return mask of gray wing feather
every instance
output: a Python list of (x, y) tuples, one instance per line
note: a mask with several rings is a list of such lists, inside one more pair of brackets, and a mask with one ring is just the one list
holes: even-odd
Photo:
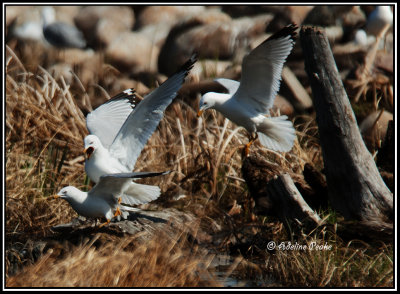
[(132, 112), (126, 120), (121, 129), (115, 138), (109, 149), (111, 155), (116, 158), (125, 166), (130, 170), (134, 168), (136, 161), (140, 154), (143, 148), (163, 117), (166, 108), (176, 96), (186, 76), (196, 60), (194, 55), (180, 70), (143, 99)]
[(234, 80), (223, 78), (220, 78), (213, 80), (219, 83), (223, 86), (228, 90), (229, 94), (233, 95), (236, 92), (240, 85), (240, 82)]
[(133, 88), (124, 91), (111, 98), (111, 99), (101, 105), (86, 116), (86, 126), (90, 133), (96, 135), (100, 140), (104, 147), (108, 149), (127, 118), (134, 108), (140, 101), (138, 100)]
[(240, 85), (235, 95), (235, 99), (247, 105), (257, 112), (262, 113), (267, 113), (269, 109), (273, 106), (274, 100), (279, 90), (282, 70), (284, 64), (293, 47), (296, 26), (292, 25), (286, 27), (269, 38), (244, 57), (242, 65), (242, 75)]
[(118, 199), (129, 186), (133, 178), (134, 179), (152, 177), (162, 175), (169, 173), (169, 171), (165, 172), (141, 172), (121, 173), (109, 174), (101, 176), (99, 182), (87, 193), (93, 197), (99, 197), (104, 199), (108, 202), (113, 202)]

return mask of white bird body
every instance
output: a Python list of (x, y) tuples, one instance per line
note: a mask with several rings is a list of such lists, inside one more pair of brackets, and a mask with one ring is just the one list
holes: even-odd
[(252, 133), (256, 131), (256, 126), (261, 123), (262, 120), (259, 113), (250, 108), (245, 108), (230, 94), (211, 92), (204, 94), (204, 100), (207, 100), (209, 104), (211, 100), (215, 102), (213, 108), (218, 111), (233, 122), (238, 125), (240, 125), (245, 128), (248, 132)]
[[(98, 218), (105, 217), (108, 219), (112, 219), (113, 213), (116, 209), (117, 205), (110, 206), (108, 202), (101, 197), (93, 197), (93, 195), (86, 192), (81, 191), (73, 186), (66, 187), (68, 190), (68, 198), (65, 198), (69, 203), (74, 210), (80, 215), (90, 218)], [(118, 202), (115, 203), (118, 204)]]
[(102, 175), (109, 174), (117, 173), (130, 172), (127, 167), (121, 164), (117, 159), (110, 155), (109, 150), (104, 147), (98, 137), (94, 135), (87, 135), (84, 140), (84, 146), (91, 146), (95, 148), (96, 152), (93, 152), (89, 159), (85, 160), (85, 170), (88, 176), (93, 182), (97, 183)]
[(65, 199), (78, 214), (90, 218), (98, 218), (105, 217), (108, 223), (113, 217), (119, 217), (121, 214), (123, 218), (126, 218), (130, 211), (137, 211), (137, 209), (123, 205), (119, 201), (119, 199), (124, 192), (131, 186), (132, 179), (150, 177), (161, 175), (166, 173), (159, 173), (134, 172), (130, 173), (120, 173), (107, 175), (103, 175), (95, 186), (88, 192), (84, 192), (72, 186), (68, 186), (61, 189), (55, 197), (59, 197)]
[[(291, 122), (287, 120), (287, 116), (269, 117), (269, 110), (272, 108), (275, 97), (279, 89), (283, 64), (293, 48), (296, 26), (291, 25), (284, 28), (269, 38), (244, 57), (242, 65), (242, 75), (241, 82), (225, 79), (217, 79), (215, 80), (229, 90), (228, 94), (209, 92), (203, 95), (200, 101), (199, 111), (199, 115), (205, 110), (211, 108), (215, 109), (236, 124), (245, 128), (250, 134), (259, 136), (261, 144), (272, 150), (279, 151), (289, 151), (292, 147), (296, 136), (294, 128)], [(254, 140), (245, 146), (247, 149)]]
[[(92, 141), (97, 139), (98, 143), (96, 147), (96, 152), (92, 152), (91, 158), (85, 161), (85, 171), (90, 179), (97, 184), (102, 176), (108, 174), (123, 173), (130, 172), (129, 168), (121, 164), (121, 162), (114, 157), (110, 155), (109, 150), (104, 147), (96, 135), (88, 135), (85, 139), (85, 146), (89, 146)], [(160, 189), (158, 186), (139, 184), (132, 181), (121, 196), (122, 203), (125, 203), (131, 205), (142, 204), (150, 202), (158, 198), (160, 194)]]
[[(133, 89), (129, 89), (118, 95), (88, 114), (87, 119), (87, 127), (91, 134), (85, 137), (84, 142), (87, 158), (85, 162), (85, 170), (88, 176), (93, 182), (97, 183), (102, 175), (116, 173), (128, 173), (132, 171), (143, 148), (163, 117), (164, 111), (176, 96), (186, 76), (196, 60), (194, 55), (180, 70), (143, 99), (140, 103), (133, 104), (132, 99), (135, 95)], [(146, 185), (131, 182), (121, 197), (123, 203), (132, 205), (146, 203), (158, 198), (160, 194), (160, 188), (156, 186)]]

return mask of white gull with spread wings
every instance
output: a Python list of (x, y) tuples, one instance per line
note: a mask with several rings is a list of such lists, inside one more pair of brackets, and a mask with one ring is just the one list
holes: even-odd
[(288, 151), (293, 147), (295, 136), (295, 130), (291, 121), (289, 121), (287, 116), (269, 117), (269, 111), (272, 107), (276, 96), (280, 86), (281, 75), (283, 66), (294, 45), (297, 26), (292, 24), (274, 34), (250, 52), (248, 55), (243, 58), (242, 67), (242, 74), (240, 82), (232, 80), (219, 78), (215, 80), (226, 88), (229, 93), (223, 93), (209, 92), (203, 95), (200, 101), (198, 116), (200, 116), (204, 110), (212, 108), (217, 110), (234, 123), (245, 128), (251, 135), (251, 140), (246, 146), (245, 152), (248, 156), (250, 145), (259, 137), (261, 144), (272, 150), (279, 151)]
[[(182, 67), (181, 69), (148, 95), (141, 101), (135, 105), (134, 98), (134, 93), (131, 88), (113, 98), (87, 115), (87, 127), (90, 133), (84, 140), (85, 152), (87, 156), (85, 163), (85, 171), (91, 180), (97, 183), (102, 175), (109, 174), (131, 172), (143, 148), (163, 117), (166, 108), (176, 96), (190, 70), (196, 61), (196, 57), (192, 56)], [(146, 203), (156, 199), (160, 194), (159, 186), (145, 185), (132, 182), (121, 197), (122, 202), (130, 205)]]

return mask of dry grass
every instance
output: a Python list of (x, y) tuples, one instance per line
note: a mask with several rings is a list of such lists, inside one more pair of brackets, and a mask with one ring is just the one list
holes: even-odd
[[(7, 71), (14, 74), (7, 74), (6, 89), (6, 189), (6, 199), (7, 231), (16, 234), (21, 231), (37, 233), (65, 218), (65, 208), (58, 204), (48, 203), (45, 197), (55, 193), (63, 185), (74, 182), (79, 188), (83, 186), (84, 176), (78, 166), (69, 162), (77, 156), (82, 148), (80, 144), (82, 136), (86, 132), (84, 116), (74, 102), (66, 84), (60, 86), (46, 70), (39, 68), (40, 74), (34, 74), (23, 70), (19, 72), (12, 64), (19, 64), (15, 57), (9, 60)], [(57, 214), (62, 218), (54, 219)]]
[[(65, 201), (49, 201), (47, 197), (55, 193), (64, 185), (74, 185), (81, 189), (89, 189), (85, 179), (82, 159), (82, 140), (86, 132), (84, 115), (70, 86), (61, 79), (57, 81), (43, 68), (38, 65), (35, 73), (28, 71), (12, 50), (8, 48), (6, 92), (6, 210), (7, 258), (14, 255), (14, 248), (28, 239), (39, 240), (52, 234), (50, 228), (57, 224), (69, 222), (76, 215)], [(169, 190), (168, 195), (187, 195), (185, 206), (199, 215), (206, 215), (209, 210), (218, 215), (217, 201), (232, 182), (235, 189), (242, 189), (238, 181), (227, 180), (218, 171), (220, 165), (225, 166), (221, 169), (224, 174), (228, 172), (237, 177), (235, 170), (239, 170), (240, 155), (235, 155), (238, 160), (229, 162), (233, 154), (225, 155), (224, 150), (230, 145), (238, 145), (240, 137), (237, 130), (233, 133), (227, 126), (221, 131), (217, 126), (206, 134), (202, 133), (205, 124), (199, 124), (193, 109), (181, 101), (169, 108), (166, 116), (138, 159), (137, 170), (172, 170), (177, 171), (162, 179), (148, 179), (148, 183), (157, 183), (164, 191)], [(194, 248), (186, 249), (179, 247), (182, 243), (173, 240), (170, 243), (160, 237), (136, 248), (134, 252), (116, 251), (113, 244), (97, 250), (93, 246), (82, 245), (62, 258), (55, 257), (50, 252), (19, 275), (8, 281), (7, 286), (27, 286), (31, 285), (50, 286), (72, 285), (79, 286), (187, 286), (214, 285), (209, 276), (195, 273), (202, 273), (202, 269), (194, 270), (200, 263), (209, 263), (208, 258), (192, 256)], [(91, 268), (85, 268), (81, 272), (105, 268), (101, 265), (111, 263), (116, 260), (115, 266), (119, 267), (123, 262), (127, 275), (117, 281), (91, 279), (72, 282), (65, 282), (71, 278), (64, 277), (65, 267), (71, 266), (71, 276), (75, 270), (75, 265), (80, 267), (84, 264)], [(199, 197), (199, 192), (207, 189), (209, 185), (213, 187), (213, 194), (220, 194), (218, 198), (210, 200), (211, 193)], [(152, 257), (155, 264), (165, 262), (168, 266), (161, 266), (156, 270), (145, 268)], [(135, 276), (140, 272), (149, 277), (128, 281), (132, 275)], [(49, 264), (57, 263), (61, 271), (48, 271)], [(35, 276), (27, 277), (33, 272), (39, 273), (45, 278), (41, 281)], [(117, 256), (107, 256), (105, 252), (119, 252)], [(115, 275), (111, 275), (114, 270), (107, 273), (113, 280)], [(131, 260), (134, 256), (138, 257), (134, 264)], [(152, 281), (151, 275), (159, 276)], [(130, 267), (139, 262), (141, 266)], [(174, 241), (176, 246), (169, 248)], [(198, 179), (192, 177), (199, 173)], [(129, 239), (120, 241), (127, 243)], [(209, 167), (205, 171), (203, 166)], [(165, 275), (165, 271), (172, 276)]]
[(158, 232), (154, 238), (145, 243), (137, 244), (137, 236), (125, 238), (118, 242), (111, 242), (99, 247), (93, 245), (97, 238), (96, 237), (60, 257), (51, 250), (32, 266), (26, 267), (23, 271), (7, 280), (7, 286), (12, 287), (213, 287), (222, 286), (208, 269), (213, 257), (212, 255), (204, 255), (198, 247), (194, 246), (188, 247), (184, 234), (171, 239), (162, 232)]
[[(318, 235), (310, 236), (305, 236), (296, 241), (292, 241), (291, 244), (306, 245), (314, 250), (277, 250), (275, 254), (268, 259), (267, 266), (271, 267), (276, 276), (283, 285), (295, 287), (393, 287), (393, 247), (382, 243), (380, 247), (374, 248), (364, 242), (357, 240), (350, 241), (346, 244), (335, 235), (329, 234), (323, 229)], [(323, 246), (325, 245), (332, 247), (328, 250), (317, 250), (318, 246)]]
[[(19, 244), (30, 240), (41, 240), (53, 234), (49, 229), (54, 225), (69, 222), (77, 214), (63, 201), (48, 201), (47, 197), (66, 185), (73, 185), (81, 189), (90, 189), (84, 173), (82, 152), (83, 138), (87, 133), (84, 113), (91, 107), (87, 94), (94, 84), (105, 85), (110, 77), (101, 73), (89, 83), (76, 80), (69, 86), (62, 78), (56, 79), (39, 65), (47, 61), (22, 51), (17, 54), (7, 47), (6, 72), (6, 201), (6, 251), (11, 252)], [(139, 157), (135, 170), (173, 170), (174, 172), (160, 179), (146, 179), (145, 183), (158, 184), (165, 193), (152, 205), (158, 209), (169, 206), (191, 212), (199, 218), (201, 229), (215, 235), (221, 234), (227, 237), (208, 245), (222, 252), (230, 252), (238, 228), (252, 222), (261, 227), (264, 240), (288, 240), (288, 234), (271, 228), (276, 226), (273, 220), (267, 223), (264, 216), (254, 216), (251, 200), (240, 174), (242, 162), (240, 146), (247, 142), (246, 133), (212, 110), (198, 120), (194, 109), (182, 101), (177, 101), (167, 109), (165, 117)], [(94, 245), (96, 239), (78, 244), (61, 255), (50, 249), (44, 256), (15, 275), (7, 274), (7, 287), (193, 287), (222, 286), (215, 277), (211, 265), (214, 256), (197, 245), (187, 242), (186, 235), (178, 230), (174, 237), (167, 237), (161, 233), (144, 243), (132, 236), (98, 246)], [(390, 246), (372, 250), (367, 244), (343, 243), (330, 236), (319, 235), (302, 240), (333, 243), (333, 249), (326, 251), (277, 251), (273, 253), (257, 250), (229, 269), (229, 273), (249, 279), (271, 276), (282, 286), (344, 287), (391, 287), (393, 283), (393, 250)], [(260, 154), (272, 164), (291, 174), (293, 178), (301, 178), (304, 164), (308, 162), (320, 169), (323, 165), (315, 121), (312, 117), (304, 116), (295, 119), (298, 138), (292, 151), (283, 155), (265, 150), (256, 142), (251, 150)], [(252, 236), (258, 236), (260, 231), (253, 231)], [(12, 263), (7, 254), (6, 263)]]

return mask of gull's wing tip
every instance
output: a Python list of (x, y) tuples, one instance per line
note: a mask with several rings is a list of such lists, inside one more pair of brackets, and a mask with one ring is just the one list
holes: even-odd
[(182, 65), (178, 71), (179, 72), (185, 71), (185, 76), (187, 76), (189, 72), (193, 67), (195, 63), (196, 63), (198, 59), (198, 55), (197, 53), (193, 53), (191, 57)]
[(141, 99), (139, 98), (135, 89), (136, 88), (129, 88), (117, 94), (109, 99), (106, 103), (111, 102), (117, 100), (122, 100), (127, 99), (131, 105), (133, 107), (134, 107), (139, 103)]
[(194, 52), (189, 60), (192, 64), (193, 67), (193, 64), (197, 61), (198, 57), (198, 53), (196, 52)]
[(283, 38), (290, 36), (290, 38), (292, 41), (293, 42), (296, 40), (297, 36), (297, 31), (298, 27), (297, 24), (293, 23), (291, 23), (272, 35), (272, 36), (267, 39), (267, 41), (269, 40)]

